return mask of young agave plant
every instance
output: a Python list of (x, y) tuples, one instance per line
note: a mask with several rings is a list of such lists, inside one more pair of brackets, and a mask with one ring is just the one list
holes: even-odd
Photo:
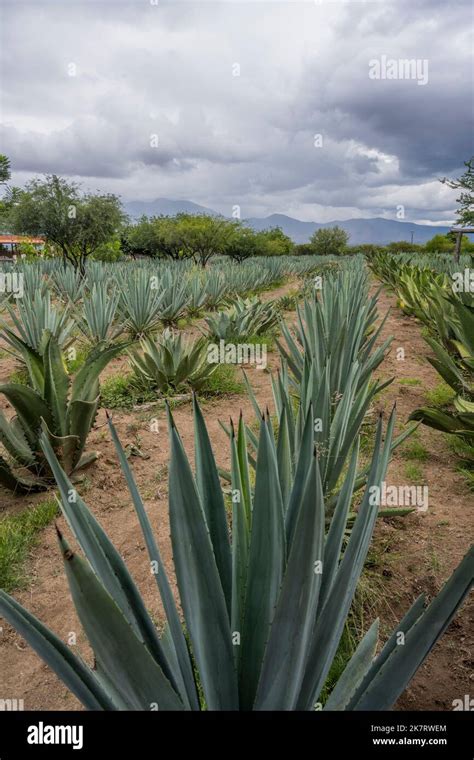
[(113, 288), (108, 290), (105, 283), (100, 285), (94, 283), (89, 297), (85, 297), (83, 303), (83, 310), (77, 321), (77, 325), (87, 341), (93, 344), (113, 342), (125, 329), (123, 323), (116, 323), (115, 319), (120, 296), (119, 292)]
[(70, 316), (69, 306), (61, 309), (52, 305), (50, 292), (38, 289), (31, 298), (19, 299), (14, 308), (10, 303), (6, 305), (15, 330), (10, 329), (6, 324), (2, 324), (2, 336), (14, 351), (16, 357), (24, 362), (24, 358), (22, 343), (37, 353), (42, 354), (47, 343), (49, 335), (53, 335), (62, 349), (71, 341), (71, 333), (74, 327), (74, 321)]
[[(336, 279), (328, 278), (325, 283), (323, 298), (309, 297), (298, 311), (297, 333), (295, 338), (284, 321), (280, 322), (283, 340), (278, 342), (282, 359), (281, 370), (271, 379), (278, 424), (278, 439), (281, 443), (282, 452), (288, 452), (289, 461), (287, 468), (291, 478), (295, 477), (297, 456), (306, 420), (310, 407), (318, 411), (314, 421), (313, 439), (319, 453), (319, 465), (325, 496), (337, 490), (349, 454), (359, 434), (360, 428), (377, 394), (389, 383), (374, 381), (371, 376), (383, 360), (391, 341), (390, 337), (375, 348), (384, 322), (375, 330), (377, 296), (368, 299), (366, 275), (362, 273), (351, 277), (341, 274)], [(258, 441), (252, 429), (248, 427), (247, 436), (254, 464)], [(244, 372), (244, 377), (257, 419), (261, 417), (262, 412)], [(412, 431), (413, 427), (408, 429), (392, 443), (392, 448), (401, 443)], [(364, 485), (367, 471), (361, 471), (356, 481), (359, 488)]]
[(161, 315), (161, 294), (152, 285), (152, 278), (147, 272), (138, 270), (132, 280), (128, 280), (123, 272), (117, 279), (120, 295), (118, 310), (119, 317), (128, 332), (133, 339), (139, 339), (152, 333), (159, 326)]
[(59, 267), (54, 273), (51, 278), (59, 296), (64, 299), (73, 303), (77, 303), (83, 297), (86, 284), (86, 280), (81, 273), (73, 268), (71, 265)]
[(206, 290), (200, 274), (193, 272), (189, 278), (187, 284), (187, 286), (189, 301), (187, 308), (189, 314), (194, 317), (200, 314), (206, 305), (207, 297)]
[(215, 339), (226, 340), (243, 338), (254, 335), (260, 335), (273, 329), (278, 322), (279, 314), (273, 302), (261, 303), (257, 297), (250, 299), (244, 299), (237, 297), (228, 310), (205, 318), (209, 335)]
[(206, 298), (206, 306), (210, 309), (217, 309), (224, 300), (227, 294), (228, 290), (224, 274), (222, 272), (210, 270), (205, 286)]
[(110, 348), (99, 345), (90, 352), (84, 364), (70, 383), (58, 341), (54, 336), (48, 334), (42, 355), (23, 343), (23, 352), (27, 358), (30, 386), (9, 383), (0, 385), (0, 391), (16, 411), (10, 422), (0, 410), (0, 441), (6, 451), (7, 457), (0, 456), (0, 484), (14, 491), (23, 492), (46, 489), (55, 481), (39, 444), (42, 429), (59, 457), (63, 468), (69, 475), (97, 458), (95, 453), (84, 455), (86, 440), (95, 419), (99, 398), (99, 374), (111, 359), (124, 349), (122, 345)]
[[(111, 433), (141, 527), (167, 621), (159, 635), (122, 558), (79, 496), (71, 504), (71, 483), (59, 465), (46, 436), (41, 444), (58, 483), (64, 516), (87, 560), (72, 551), (63, 535), (57, 531), (72, 597), (94, 655), (94, 669), (90, 669), (62, 640), (11, 597), (0, 591), (0, 611), (89, 710), (314, 710), (334, 658), (369, 546), (378, 508), (370, 489), (379, 487), (386, 471), (394, 415), (390, 419), (384, 445), (379, 421), (368, 484), (348, 543), (343, 550), (343, 536), (356, 471), (357, 447), (354, 451), (329, 531), (325, 534), (325, 509), (318, 464), (309, 435), (298, 459), (301, 478), (296, 481), (286, 510), (279, 484), (278, 458), (268, 418), (261, 421), (257, 466), (254, 489), (250, 484), (245, 448), (237, 446), (234, 434), (231, 440), (233, 485), (231, 538), (224, 500), (205, 423), (195, 401), (195, 477), (192, 472), (179, 435), (170, 414), (170, 442), (171, 450), (169, 496), (171, 537), (177, 585), (187, 638), (153, 532), (129, 465), (112, 423)], [(378, 622), (373, 622), (332, 691), (323, 709), (342, 710), (389, 710), (450, 621), (472, 584), (474, 556), (471, 550), (427, 610), (419, 597), (376, 657)]]
[(445, 341), (451, 353), (438, 341), (432, 338), (425, 338), (435, 356), (427, 359), (446, 382), (457, 394), (454, 400), (454, 412), (423, 407), (416, 410), (410, 415), (410, 419), (419, 420), (428, 426), (460, 437), (469, 445), (474, 446), (474, 310), (452, 294), (450, 300), (453, 312), (447, 323), (453, 337)]
[(149, 338), (141, 341), (142, 353), (133, 349), (130, 353), (130, 359), (138, 382), (155, 388), (162, 393), (173, 391), (188, 387), (197, 390), (201, 390), (218, 365), (208, 362), (206, 343), (203, 339), (191, 343), (179, 333), (175, 333), (167, 328), (160, 339), (156, 342)]
[(161, 289), (160, 294), (160, 319), (163, 324), (168, 326), (177, 325), (179, 319), (183, 317), (186, 311), (189, 300), (189, 296), (186, 281), (183, 281), (179, 274), (175, 275), (171, 270), (166, 270), (163, 274), (160, 284)]

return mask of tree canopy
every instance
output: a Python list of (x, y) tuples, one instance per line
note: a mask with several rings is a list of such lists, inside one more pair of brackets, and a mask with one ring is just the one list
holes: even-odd
[(15, 233), (42, 236), (60, 250), (65, 260), (84, 273), (86, 259), (102, 245), (114, 237), (122, 225), (124, 218), (119, 198), (111, 194), (100, 194), (83, 193), (79, 185), (54, 175), (47, 175), (42, 179), (34, 179), (27, 184), (24, 190), (19, 191), (9, 214), (9, 222)]
[(456, 214), (460, 226), (474, 226), (474, 156), (464, 163), (466, 170), (460, 177), (455, 179), (444, 178), (440, 181), (453, 189), (460, 189), (461, 193), (456, 200), (458, 207)]

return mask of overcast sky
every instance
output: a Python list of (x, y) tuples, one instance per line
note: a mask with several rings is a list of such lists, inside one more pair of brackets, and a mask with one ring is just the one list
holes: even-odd
[[(380, 0), (361, 2), (332, 0), (220, 2), (165, 0), (1, 1), (1, 151), (11, 157), (14, 184), (21, 184), (36, 174), (55, 173), (77, 179), (88, 189), (115, 192), (125, 200), (148, 200), (158, 197), (189, 199), (228, 215), (239, 204), (243, 218), (279, 212), (312, 221), (379, 216), (397, 219), (397, 206), (404, 206), (407, 221), (451, 222), (457, 193), (438, 183), (440, 176), (459, 174), (472, 152), (472, 3), (453, 0)], [(419, 64), (419, 78), (373, 79), (373, 60), (380, 61), (415, 58)]]

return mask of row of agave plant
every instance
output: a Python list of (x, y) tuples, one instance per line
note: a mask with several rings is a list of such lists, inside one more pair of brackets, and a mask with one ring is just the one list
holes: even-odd
[[(274, 302), (261, 303), (258, 296), (243, 300), (238, 296), (220, 311), (207, 317), (203, 338), (192, 342), (167, 329), (157, 336), (160, 326), (179, 313), (182, 298), (178, 264), (174, 276), (169, 268), (163, 270), (159, 293), (152, 285), (151, 264), (146, 267), (128, 269), (128, 282), (123, 271), (117, 281), (92, 284), (89, 296), (85, 295), (86, 285), (83, 281), (77, 294), (63, 294), (64, 301), (52, 298), (49, 286), (58, 273), (66, 280), (78, 277), (72, 270), (51, 270), (30, 300), (28, 291), (16, 304), (6, 303), (9, 322), (4, 320), (1, 334), (9, 350), (24, 367), (27, 377), (26, 383), (7, 383), (0, 386), (0, 390), (16, 413), (9, 421), (0, 410), (0, 439), (5, 451), (0, 457), (0, 483), (16, 492), (48, 489), (54, 479), (39, 445), (40, 430), (45, 431), (65, 471), (71, 475), (94, 460), (94, 453), (84, 454), (86, 441), (95, 419), (99, 403), (99, 376), (109, 362), (123, 352), (129, 353), (134, 385), (139, 389), (166, 396), (184, 390), (203, 390), (218, 365), (208, 362), (208, 340), (237, 340), (275, 330), (280, 310)], [(86, 358), (81, 369), (71, 381), (67, 360), (79, 342)], [(263, 262), (263, 268), (273, 272), (272, 278), (284, 271), (278, 261)], [(170, 306), (166, 319), (162, 310), (164, 293)], [(210, 272), (208, 284), (215, 282)]]
[[(374, 273), (391, 287), (397, 295), (398, 304), (406, 314), (415, 316), (426, 326), (428, 333), (425, 339), (432, 351), (428, 360), (453, 392), (454, 398), (449, 408), (443, 410), (426, 407), (415, 410), (410, 417), (445, 433), (454, 435), (462, 439), (464, 456), (474, 463), (474, 291), (452, 288), (456, 281), (446, 274), (433, 271), (427, 262), (423, 268), (408, 264), (399, 264), (386, 254), (380, 254), (370, 263)], [(463, 262), (452, 266), (450, 273), (459, 272), (464, 279)]]
[[(198, 399), (194, 397), (194, 472), (170, 411), (168, 415), (170, 448), (169, 485), (170, 531), (179, 601), (178, 606), (144, 505), (128, 460), (110, 418), (110, 431), (142, 532), (164, 613), (163, 624), (157, 629), (123, 560), (59, 464), (47, 435), (42, 433), (38, 443), (59, 487), (63, 515), (84, 556), (72, 550), (59, 528), (58, 537), (73, 602), (95, 657), (91, 668), (45, 625), (7, 594), (0, 592), (0, 611), (89, 710), (383, 710), (391, 707), (447, 626), (473, 584), (474, 554), (469, 552), (438, 595), (428, 604), (419, 596), (383, 646), (378, 648), (378, 620), (372, 623), (327, 698), (322, 696), (365, 561), (380, 506), (373, 497), (384, 480), (394, 444), (395, 410), (391, 414), (384, 433), (381, 417), (376, 426), (370, 466), (359, 469), (358, 432), (375, 394), (383, 387), (371, 377), (388, 349), (388, 342), (378, 346), (381, 328), (376, 329), (376, 298), (368, 298), (366, 277), (362, 274), (332, 278), (325, 284), (322, 298), (309, 297), (298, 314), (296, 337), (286, 328), (279, 346), (285, 363), (273, 383), (277, 420), (261, 412), (252, 393), (259, 424), (258, 434), (240, 418), (228, 427), (230, 472), (219, 471)], [(226, 491), (221, 479), (230, 481), (230, 505), (226, 506)], [(353, 507), (356, 489), (364, 489), (356, 512)]]
[[(187, 261), (165, 262), (158, 260), (141, 260), (134, 262), (105, 263), (93, 261), (87, 263), (85, 276), (57, 260), (46, 260), (33, 262), (16, 261), (12, 270), (23, 276), (24, 290), (30, 300), (47, 291), (68, 304), (89, 303), (91, 309), (99, 293), (106, 293), (109, 300), (116, 301), (117, 316), (129, 321), (129, 326), (144, 331), (148, 325), (141, 325), (137, 319), (136, 306), (137, 297), (150, 311), (153, 304), (155, 312), (153, 316), (169, 324), (175, 323), (182, 317), (195, 315), (204, 310), (217, 309), (227, 298), (273, 287), (285, 278), (293, 276), (303, 278), (328, 265), (339, 266), (333, 257), (300, 256), (296, 257), (260, 257), (247, 260), (240, 264), (218, 259), (204, 271)], [(0, 304), (6, 305), (7, 293), (0, 292)]]

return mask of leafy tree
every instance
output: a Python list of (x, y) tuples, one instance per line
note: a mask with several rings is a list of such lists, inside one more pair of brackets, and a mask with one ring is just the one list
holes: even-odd
[(123, 257), (123, 252), (121, 246), (121, 241), (119, 237), (116, 238), (99, 245), (92, 255), (93, 260), (108, 262), (114, 262), (119, 260)]
[(123, 252), (134, 257), (138, 255), (153, 257), (157, 255), (157, 247), (153, 229), (152, 220), (146, 216), (142, 216), (136, 223), (128, 225), (123, 229), (120, 241), (121, 243), (121, 248)]
[[(439, 234), (430, 239), (425, 245), (425, 250), (428, 252), (435, 252), (452, 253), (455, 248), (455, 242), (456, 233), (448, 233), (445, 235)], [(465, 252), (471, 252), (474, 248), (474, 244), (465, 236), (463, 236), (461, 242), (461, 250)]]
[(314, 246), (309, 242), (306, 243), (296, 244), (293, 250), (294, 255), (314, 255), (315, 251)]
[(5, 184), (9, 180), (11, 176), (11, 172), (10, 161), (6, 155), (0, 153), (0, 184)]
[(456, 200), (458, 207), (456, 214), (460, 226), (474, 226), (474, 156), (464, 163), (466, 170), (460, 178), (454, 179), (444, 178), (439, 181), (453, 189), (460, 189), (461, 193)]
[(310, 243), (314, 246), (314, 252), (318, 255), (342, 255), (346, 252), (346, 248), (348, 243), (349, 237), (345, 230), (338, 226), (327, 228), (321, 228), (314, 232), (310, 239)]
[(12, 227), (17, 234), (39, 235), (57, 246), (63, 257), (84, 275), (86, 259), (90, 256), (103, 244), (111, 240), (118, 232), (123, 223), (124, 217), (118, 197), (112, 194), (98, 195), (82, 193), (79, 185), (54, 175), (47, 175), (42, 179), (35, 179), (28, 183), (25, 189), (19, 192), (10, 214), (10, 220)]
[(387, 244), (385, 248), (387, 252), (391, 253), (410, 252), (410, 253), (423, 252), (425, 249), (423, 245), (406, 241), (394, 241)]
[(257, 234), (251, 228), (245, 227), (240, 222), (235, 222), (233, 231), (229, 238), (226, 246), (225, 253), (232, 259), (240, 263), (246, 259), (251, 257), (257, 255), (259, 247)]
[(290, 237), (285, 234), (279, 226), (257, 233), (257, 237), (259, 245), (259, 251), (260, 255), (274, 256), (283, 255), (288, 255), (293, 254), (294, 244)]
[(178, 233), (183, 255), (187, 257), (191, 257), (204, 268), (212, 256), (225, 253), (234, 228), (233, 223), (223, 218), (203, 215), (178, 214), (176, 218), (178, 227)]

